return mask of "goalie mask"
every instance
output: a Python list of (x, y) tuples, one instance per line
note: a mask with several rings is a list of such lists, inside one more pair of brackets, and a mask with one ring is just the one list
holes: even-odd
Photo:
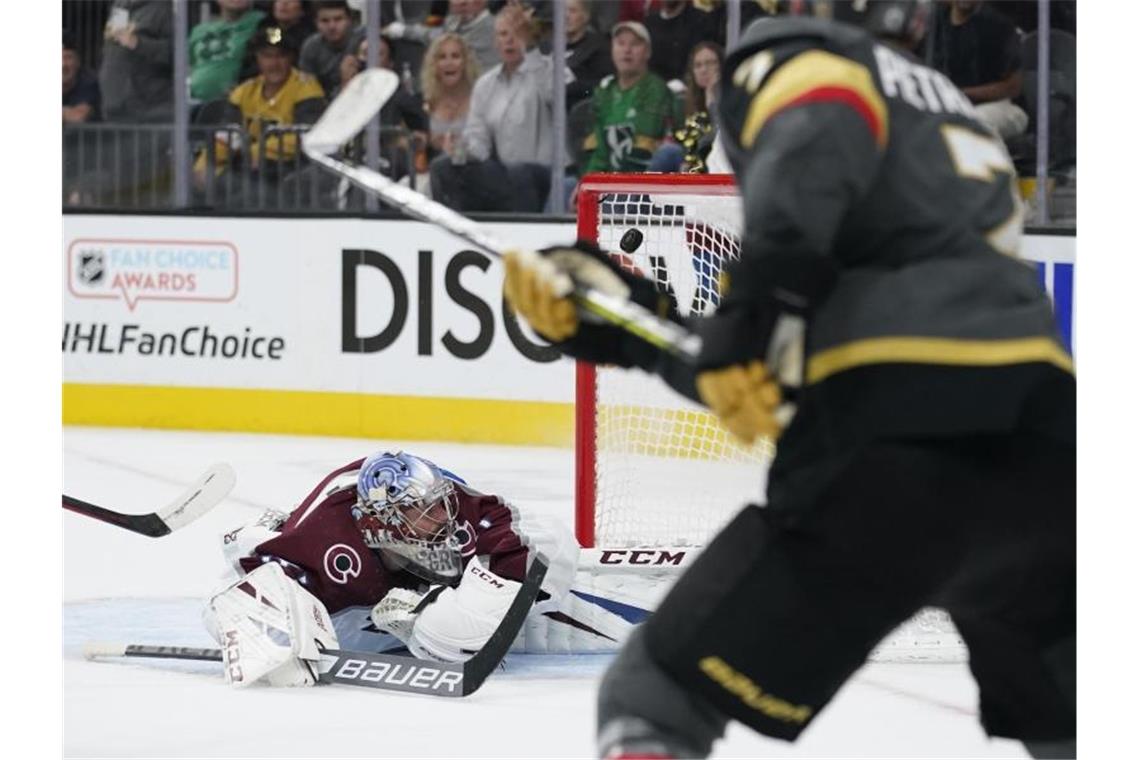
[(456, 533), (458, 502), (453, 483), (431, 462), (407, 453), (397, 451), (377, 453), (364, 461), (358, 476), (358, 500), (353, 513), (368, 546), (379, 551), (382, 560), (389, 571), (407, 570), (430, 582), (450, 584), (462, 573), (462, 559)]

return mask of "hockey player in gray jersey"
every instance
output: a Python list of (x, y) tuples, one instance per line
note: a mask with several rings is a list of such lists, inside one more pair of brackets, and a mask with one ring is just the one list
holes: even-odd
[[(722, 272), (722, 297), (715, 314), (686, 321), (703, 343), (694, 367), (616, 327), (581, 317), (569, 297), (575, 281), (682, 321), (654, 286), (588, 245), (508, 256), (505, 295), (519, 313), (570, 356), (658, 373), (682, 394), (702, 402), (741, 439), (779, 435), (778, 453), (769, 474), (766, 507), (746, 506), (678, 582), (650, 620), (630, 638), (601, 685), (598, 708), (598, 750), (602, 756), (700, 757), (708, 754), (730, 718), (772, 737), (794, 741), (889, 631), (927, 604), (946, 608), (968, 646), (983, 726), (990, 735), (1021, 739), (1035, 757), (1072, 757), (1075, 745), (1075, 378), (1071, 356), (1058, 339), (1048, 298), (1018, 254), (1022, 218), (1012, 165), (1001, 141), (976, 119), (971, 104), (944, 76), (923, 66), (906, 50), (920, 35), (929, 7), (925, 2), (873, 2), (854, 6), (864, 27), (808, 18), (765, 19), (750, 26), (726, 62), (718, 106), (720, 130), (740, 187), (745, 218), (740, 260)], [(785, 428), (777, 411), (790, 396), (799, 410)]]

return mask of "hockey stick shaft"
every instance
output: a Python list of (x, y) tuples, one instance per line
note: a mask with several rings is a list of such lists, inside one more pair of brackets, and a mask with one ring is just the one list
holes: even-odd
[[(446, 663), (423, 660), (409, 655), (333, 650), (323, 650), (318, 668), (320, 683), (332, 683), (392, 691), (399, 691), (449, 697), (465, 697), (477, 691), (507, 654), (537, 597), (547, 570), (546, 560), (540, 556), (535, 558), (521, 587), (503, 619), (482, 648), (464, 663)], [(89, 659), (107, 657), (156, 658), (222, 662), (224, 658), (220, 649), (91, 642), (84, 647), (84, 656)]]
[(233, 488), (236, 478), (232, 468), (228, 464), (220, 463), (211, 466), (194, 481), (187, 489), (168, 505), (155, 512), (146, 514), (126, 514), (67, 495), (62, 495), (62, 508), (150, 537), (164, 536), (194, 521), (218, 504)]

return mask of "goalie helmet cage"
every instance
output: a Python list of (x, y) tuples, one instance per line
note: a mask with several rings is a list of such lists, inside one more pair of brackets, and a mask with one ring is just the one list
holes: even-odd
[[(579, 362), (576, 369), (575, 439), (575, 519), (578, 542), (584, 547), (670, 547), (703, 545), (746, 503), (763, 499), (763, 477), (775, 449), (769, 440), (746, 449), (733, 440), (707, 411), (671, 390), (660, 379), (640, 372)], [(742, 213), (735, 183), (731, 175), (659, 174), (594, 174), (581, 179), (578, 192), (578, 238), (593, 242), (616, 257), (621, 265), (650, 278), (673, 299), (682, 315), (710, 313), (717, 306), (719, 272), (738, 255)], [(931, 609), (920, 612), (880, 645), (871, 659), (890, 661), (965, 661), (965, 647), (945, 612)]]

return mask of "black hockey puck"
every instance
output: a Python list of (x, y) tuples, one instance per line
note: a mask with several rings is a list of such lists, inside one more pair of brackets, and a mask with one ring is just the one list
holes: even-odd
[(643, 234), (638, 228), (629, 228), (623, 235), (619, 243), (621, 250), (627, 253), (632, 253), (636, 251), (643, 241)]

